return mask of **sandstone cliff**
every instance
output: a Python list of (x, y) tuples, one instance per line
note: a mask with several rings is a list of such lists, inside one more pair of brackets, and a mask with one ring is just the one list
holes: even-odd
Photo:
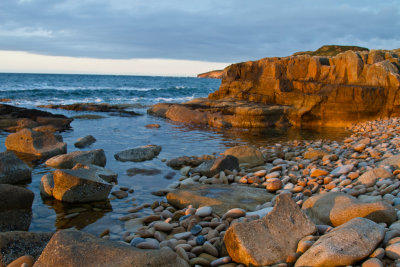
[(331, 45), (325, 45), (314, 51), (309, 51), (297, 52), (292, 55), (293, 56), (301, 55), (320, 56), (335, 56), (339, 54), (350, 50), (355, 52), (360, 51), (369, 51), (369, 49), (367, 48), (356, 46), (351, 46)]
[(208, 99), (199, 99), (183, 104), (161, 104), (153, 106), (148, 112), (176, 121), (189, 123), (204, 124), (221, 127), (263, 127), (277, 125), (288, 124), (300, 126), (304, 125), (321, 126), (347, 126), (355, 122), (383, 117), (400, 116), (400, 73), (400, 54), (396, 51), (373, 50), (369, 52), (360, 52), (348, 51), (333, 57), (326, 57), (303, 55), (280, 58), (265, 58), (260, 60), (234, 64), (225, 69), (226, 73), (219, 90), (209, 95)]
[(213, 70), (215, 71), (211, 71), (204, 73), (198, 74), (197, 77), (200, 78), (206, 78), (221, 79), (223, 78), (224, 70)]

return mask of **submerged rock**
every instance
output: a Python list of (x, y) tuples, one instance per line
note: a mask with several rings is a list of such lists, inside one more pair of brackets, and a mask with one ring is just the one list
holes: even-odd
[(50, 132), (40, 132), (34, 131), (30, 129), (25, 128), (15, 133), (11, 134), (7, 137), (5, 141), (5, 145), (8, 150), (12, 150), (18, 152), (35, 155), (39, 157), (48, 158), (57, 155), (66, 153), (67, 149), (67, 144), (62, 142), (62, 137), (54, 134)]
[(31, 169), (11, 151), (5, 152), (0, 152), (0, 184), (14, 184), (30, 182), (31, 180)]
[(384, 227), (379, 225), (368, 219), (364, 218), (355, 218), (333, 229), (328, 233), (320, 237), (297, 261), (295, 266), (321, 266), (328, 267), (353, 265), (355, 263), (369, 256), (383, 239), (384, 235)]
[(161, 146), (153, 145), (145, 145), (147, 146), (142, 146), (122, 151), (114, 155), (115, 159), (123, 162), (128, 161), (139, 162), (153, 159), (155, 157), (159, 154), (161, 150)]
[(302, 212), (295, 202), (291, 198), (290, 194), (282, 194), (277, 197), (274, 209), (261, 219), (246, 223), (235, 223), (228, 228), (224, 237), (224, 241), (227, 251), (234, 261), (249, 265), (261, 266), (266, 265), (271, 265), (276, 263), (285, 262), (288, 257), (296, 253), (297, 243), (304, 237), (312, 234), (316, 232), (317, 228)]
[(84, 151), (75, 151), (64, 155), (60, 155), (53, 157), (49, 159), (45, 162), (46, 165), (54, 168), (69, 169), (73, 168), (77, 163), (88, 164), (92, 164), (102, 166), (104, 167), (106, 164), (106, 157), (103, 149), (94, 149), (96, 150)]
[(103, 239), (97, 238), (87, 233), (74, 230), (61, 230), (54, 234), (52, 238), (35, 264), (34, 267), (55, 266), (99, 266), (120, 267), (141, 266), (156, 267), (160, 266), (171, 267), (189, 267), (189, 265), (175, 253), (170, 249), (150, 250), (140, 250), (129, 245)]
[(92, 135), (91, 135), (89, 135), (78, 139), (77, 142), (74, 143), (74, 146), (78, 148), (83, 148), (92, 144), (97, 141), (96, 140)]

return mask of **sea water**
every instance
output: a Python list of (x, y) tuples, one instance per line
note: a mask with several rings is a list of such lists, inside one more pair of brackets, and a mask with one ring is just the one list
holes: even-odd
[[(72, 228), (80, 229), (98, 235), (107, 228), (111, 230), (111, 238), (118, 240), (125, 231), (134, 229), (117, 218), (127, 215), (130, 208), (147, 203), (165, 200), (150, 193), (165, 188), (171, 183), (179, 179), (181, 173), (166, 166), (165, 161), (176, 157), (220, 153), (229, 147), (242, 144), (250, 144), (258, 146), (265, 146), (292, 139), (339, 139), (348, 134), (342, 130), (329, 130), (320, 132), (298, 129), (218, 129), (181, 124), (148, 115), (146, 111), (150, 105), (162, 102), (185, 102), (194, 98), (203, 97), (218, 89), (221, 80), (184, 77), (120, 76), (112, 75), (67, 75), (45, 74), (0, 74), (0, 99), (6, 99), (7, 104), (36, 109), (38, 105), (84, 103), (82, 102), (121, 104), (135, 104), (133, 110), (143, 115), (132, 117), (119, 116), (107, 113), (96, 113), (104, 117), (94, 120), (76, 119), (71, 123), (72, 129), (61, 133), (68, 146), (68, 152), (79, 150), (72, 145), (79, 138), (91, 134), (98, 140), (85, 150), (104, 148), (107, 158), (106, 168), (118, 173), (118, 183), (115, 190), (122, 186), (135, 190), (126, 199), (112, 199), (105, 203), (95, 203), (71, 205), (52, 200), (43, 200), (39, 193), (40, 177), (54, 170), (41, 163), (33, 165), (32, 182), (25, 186), (36, 194), (32, 208), (33, 216), (29, 231), (53, 231), (57, 229)], [(162, 150), (158, 157), (150, 161), (140, 162), (119, 162), (114, 159), (114, 154), (122, 150), (149, 144), (162, 145)], [(72, 117), (78, 115), (95, 113), (44, 109), (39, 109)], [(5, 151), (4, 140), (9, 133), (0, 132), (0, 152)], [(133, 174), (134, 168), (154, 171), (151, 175)], [(140, 217), (151, 213), (151, 209), (144, 209), (139, 212)], [(145, 125), (155, 123), (160, 124), (160, 128), (146, 128)]]

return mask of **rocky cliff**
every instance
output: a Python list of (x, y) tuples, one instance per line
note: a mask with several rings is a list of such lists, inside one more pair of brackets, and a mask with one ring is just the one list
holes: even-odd
[(215, 71), (211, 71), (204, 73), (199, 74), (198, 73), (197, 78), (206, 78), (221, 79), (223, 78), (224, 70), (213, 70)]
[(394, 51), (373, 50), (369, 52), (360, 52), (348, 51), (333, 57), (326, 57), (305, 55), (293, 56), (282, 58), (265, 58), (260, 60), (234, 64), (228, 67), (219, 90), (209, 95), (208, 99), (199, 99), (183, 104), (161, 104), (153, 106), (148, 112), (176, 121), (224, 127), (261, 127), (285, 124), (297, 125), (326, 126), (347, 126), (355, 122), (366, 120), (400, 115), (400, 58), (400, 52)]

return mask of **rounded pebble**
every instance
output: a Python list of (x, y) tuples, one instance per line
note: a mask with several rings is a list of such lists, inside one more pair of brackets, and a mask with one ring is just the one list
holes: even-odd
[(203, 248), (205, 252), (215, 257), (218, 257), (219, 254), (218, 251), (210, 242), (206, 241), (203, 245)]
[(371, 258), (362, 263), (361, 267), (383, 267), (383, 263), (379, 259), (375, 258)]
[(202, 230), (203, 229), (202, 226), (201, 226), (198, 224), (197, 224), (191, 228), (190, 232), (194, 235), (195, 235), (199, 234)]
[(206, 217), (212, 214), (212, 208), (208, 206), (203, 206), (205, 207), (201, 207), (197, 209), (195, 215), (199, 216), (200, 217)]

